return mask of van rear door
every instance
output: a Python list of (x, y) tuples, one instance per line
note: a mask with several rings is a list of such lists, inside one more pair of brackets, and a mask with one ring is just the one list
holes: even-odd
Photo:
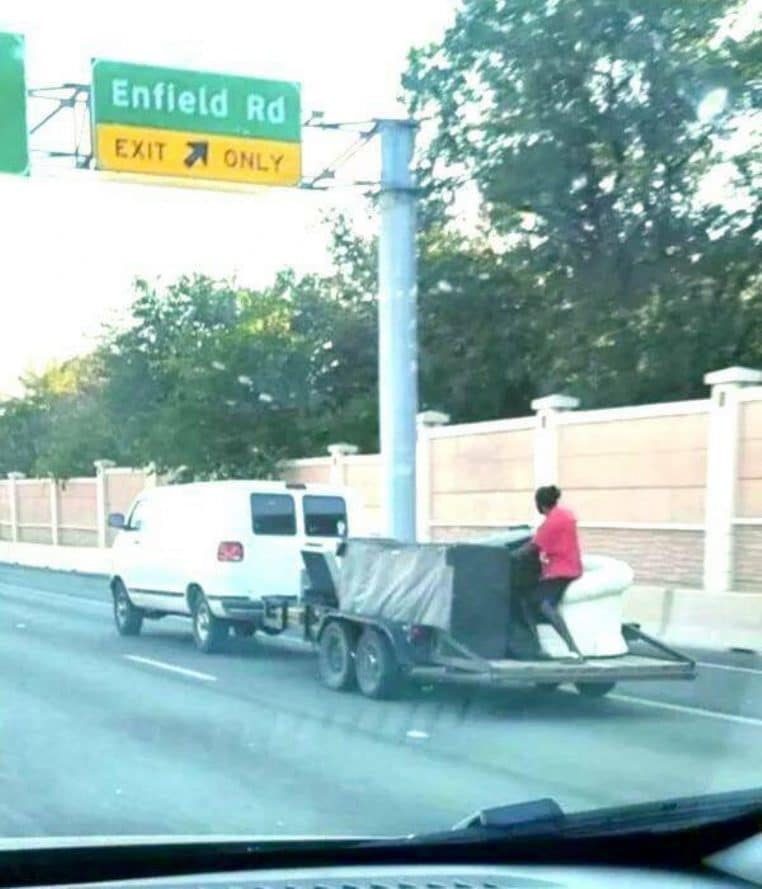
[(255, 596), (298, 596), (300, 591), (301, 568), (300, 545), (297, 512), (297, 503), (291, 492), (255, 492), (249, 495), (252, 535), (250, 545), (254, 552), (244, 554), (246, 563), (251, 565), (252, 575), (252, 591)]

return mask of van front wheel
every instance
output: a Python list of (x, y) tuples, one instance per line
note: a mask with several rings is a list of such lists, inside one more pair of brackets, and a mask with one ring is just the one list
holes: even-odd
[(215, 653), (224, 649), (228, 636), (228, 624), (218, 618), (212, 613), (208, 602), (202, 593), (196, 597), (193, 613), (193, 634), (195, 643), (198, 649), (206, 653)]
[(140, 633), (144, 616), (142, 610), (135, 607), (130, 599), (125, 586), (121, 581), (117, 580), (113, 586), (113, 604), (115, 625), (120, 636), (136, 636)]

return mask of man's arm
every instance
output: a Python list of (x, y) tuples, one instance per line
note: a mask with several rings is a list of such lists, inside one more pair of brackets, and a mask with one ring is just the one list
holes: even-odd
[(513, 551), (514, 556), (519, 557), (529, 556), (540, 551), (534, 539), (530, 539), (520, 547)]

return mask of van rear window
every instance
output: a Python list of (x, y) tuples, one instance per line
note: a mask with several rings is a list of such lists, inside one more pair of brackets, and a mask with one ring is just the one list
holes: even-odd
[(255, 534), (266, 535), (296, 535), (296, 517), (294, 501), (290, 495), (274, 494), (252, 494), (250, 498), (252, 518), (252, 527)]
[(307, 536), (324, 537), (334, 537), (347, 536), (348, 530), (346, 503), (342, 497), (306, 495), (303, 499), (305, 530)]

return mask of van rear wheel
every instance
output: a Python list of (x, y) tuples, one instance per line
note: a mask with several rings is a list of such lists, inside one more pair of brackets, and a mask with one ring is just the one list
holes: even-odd
[(144, 616), (142, 610), (134, 606), (123, 583), (118, 580), (112, 586), (114, 617), (115, 623), (118, 633), (122, 636), (136, 636), (140, 633)]
[(333, 621), (328, 624), (320, 635), (318, 657), (320, 678), (324, 685), (334, 690), (340, 691), (347, 690), (353, 687), (356, 681), (353, 651), (353, 641), (350, 628), (344, 623), (337, 621)]
[(207, 600), (203, 594), (199, 594), (195, 600), (193, 612), (193, 635), (196, 646), (205, 653), (215, 653), (224, 649), (228, 636), (229, 625), (224, 621), (218, 618), (212, 613)]

